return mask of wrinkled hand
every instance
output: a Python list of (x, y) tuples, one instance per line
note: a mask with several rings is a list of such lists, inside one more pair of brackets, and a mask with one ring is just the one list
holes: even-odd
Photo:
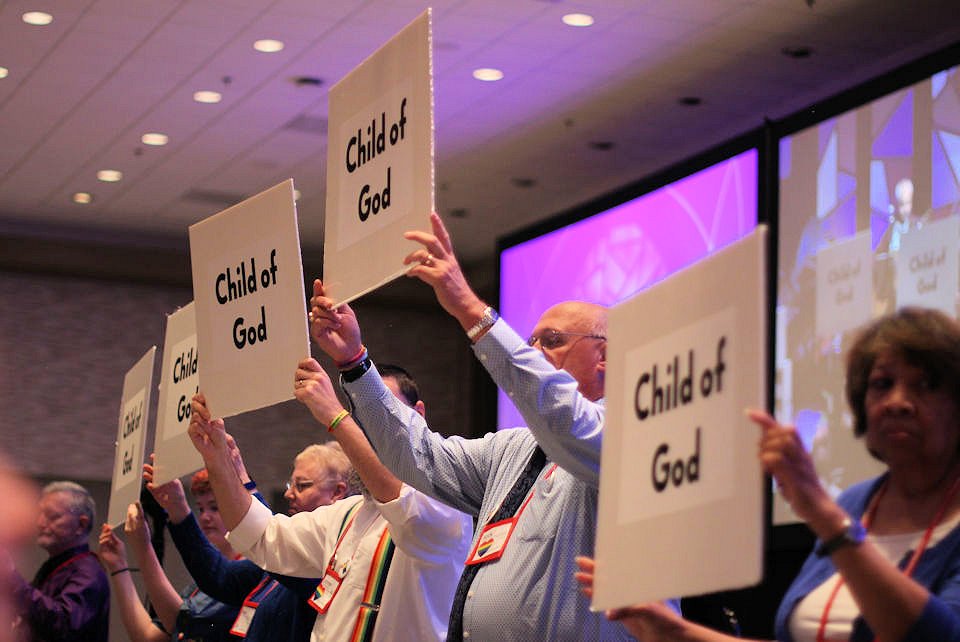
[[(640, 640), (667, 640), (682, 635), (686, 622), (669, 607), (659, 601), (645, 604), (607, 610), (605, 614), (609, 620), (620, 621), (633, 636)], [(580, 570), (575, 573), (575, 579), (580, 583), (582, 592), (588, 597), (592, 597), (595, 563), (591, 558), (578, 556), (575, 560)]]
[(765, 471), (774, 477), (785, 498), (799, 517), (808, 522), (818, 518), (827, 505), (833, 505), (832, 500), (823, 488), (815, 471), (813, 460), (804, 447), (795, 427), (781, 425), (769, 414), (763, 410), (749, 409), (746, 414), (761, 430), (758, 452), (759, 459)]
[(129, 505), (124, 526), (124, 531), (128, 541), (133, 548), (139, 552), (145, 551), (150, 545), (150, 531), (145, 519), (143, 509), (138, 501)]
[(190, 510), (181, 481), (176, 479), (161, 485), (154, 484), (154, 469), (155, 453), (150, 453), (150, 463), (144, 463), (142, 476), (146, 483), (146, 488), (162, 508), (172, 515), (179, 515)]
[(343, 406), (338, 399), (330, 379), (315, 359), (309, 358), (300, 362), (296, 371), (294, 392), (297, 399), (306, 406), (317, 421), (325, 426), (329, 426), (330, 422), (343, 410)]
[(201, 392), (191, 399), (191, 420), (188, 429), (188, 433), (195, 447), (209, 467), (211, 462), (227, 461), (232, 463), (224, 424), (222, 419), (213, 419), (207, 407), (205, 397)]
[(344, 363), (357, 355), (362, 346), (361, 334), (356, 316), (352, 309), (346, 304), (333, 308), (334, 300), (327, 297), (321, 280), (315, 279), (313, 295), (310, 300), (309, 323), (311, 336), (315, 344), (337, 363)]
[(454, 253), (450, 236), (437, 213), (432, 213), (430, 218), (433, 234), (417, 231), (404, 232), (404, 238), (420, 243), (424, 247), (413, 252), (403, 259), (405, 265), (415, 264), (408, 272), (408, 276), (419, 278), (433, 288), (438, 301), (445, 310), (459, 321), (466, 330), (481, 318), (486, 306), (471, 289), (464, 276)]
[(105, 568), (109, 573), (129, 566), (127, 560), (125, 546), (109, 524), (103, 524), (100, 532), (99, 539), (98, 557)]

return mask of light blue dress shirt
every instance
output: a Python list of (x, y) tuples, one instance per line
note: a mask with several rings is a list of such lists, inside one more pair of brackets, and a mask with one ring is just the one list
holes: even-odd
[(556, 370), (539, 352), (530, 347), (501, 319), (474, 345), (474, 351), (501, 389), (511, 396), (530, 427), (502, 430), (477, 439), (442, 436), (430, 430), (421, 416), (395, 399), (373, 367), (355, 382), (343, 384), (355, 406), (354, 413), (384, 463), (404, 482), (486, 523), (520, 475), (538, 442), (549, 460), (534, 486), (533, 496), (521, 516), (501, 559), (482, 566), (472, 584), (464, 610), (464, 639), (516, 641), (543, 640), (632, 640), (622, 627), (589, 610), (589, 601), (581, 594), (574, 579), (575, 555), (593, 555), (597, 518), (600, 451), (604, 411), (602, 402), (590, 402), (577, 391), (578, 384), (568, 373)]

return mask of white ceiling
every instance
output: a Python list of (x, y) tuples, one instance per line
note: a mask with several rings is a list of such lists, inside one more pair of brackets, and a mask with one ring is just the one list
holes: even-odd
[[(83, 235), (123, 242), (185, 243), (187, 226), (290, 176), (303, 195), (298, 208), (305, 252), (322, 246), (326, 144), (327, 89), (426, 7), (433, 6), (437, 206), (448, 221), (463, 261), (481, 265), (491, 260), (497, 237), (576, 205), (822, 99), (960, 40), (960, 11), (956, 0), (515, 0), (147, 0), (0, 0), (0, 63), (10, 74), (0, 81), (0, 234)], [(477, 67), (501, 67), (506, 77), (495, 84), (475, 81), (470, 73)], [(580, 29), (564, 26), (560, 16), (572, 12), (591, 13), (596, 24)], [(262, 37), (284, 40), (286, 49), (273, 55), (254, 51), (251, 44)], [(24, 25), (20, 15), (31, 9), (54, 14), (51, 26)], [(218, 105), (197, 104), (191, 95), (199, 89), (217, 89), (225, 97)], [(169, 134), (167, 147), (146, 147), (139, 139), (148, 130)], [(96, 171), (105, 168), (122, 169), (125, 179), (113, 185), (96, 181)], [(783, 47), (811, 47), (814, 55), (802, 60), (784, 56)], [(75, 205), (70, 196), (79, 190), (94, 194), (93, 204)], [(322, 86), (296, 86), (293, 77), (319, 76)], [(684, 96), (700, 96), (703, 104), (690, 108), (677, 102)], [(606, 152), (590, 145), (599, 142), (614, 144)], [(517, 179), (535, 181), (532, 187), (518, 187)]]

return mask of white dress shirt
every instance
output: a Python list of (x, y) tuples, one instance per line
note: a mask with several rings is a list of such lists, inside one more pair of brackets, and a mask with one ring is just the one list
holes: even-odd
[[(473, 526), (469, 517), (405, 485), (397, 499), (384, 504), (362, 496), (349, 497), (311, 511), (290, 516), (275, 514), (258, 502), (253, 503), (241, 522), (227, 537), (232, 545), (265, 570), (297, 577), (322, 577), (336, 548), (337, 566), (348, 565), (342, 583), (326, 613), (318, 615), (311, 637), (312, 642), (349, 640), (357, 623), (359, 608), (375, 552), (384, 528), (388, 527), (396, 547), (387, 578), (374, 631), (374, 642), (445, 640), (451, 602), (469, 547)], [(359, 503), (358, 509), (338, 548), (337, 541), (348, 512)]]

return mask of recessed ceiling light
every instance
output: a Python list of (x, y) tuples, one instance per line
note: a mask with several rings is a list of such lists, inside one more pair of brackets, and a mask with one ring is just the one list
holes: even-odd
[(273, 53), (281, 51), (285, 46), (283, 42), (275, 39), (262, 39), (256, 41), (253, 45), (254, 49), (260, 52), (267, 53)]
[(504, 75), (501, 70), (493, 68), (479, 68), (474, 70), (472, 75), (475, 79), (483, 81), (497, 81), (502, 79)]
[(785, 56), (798, 59), (809, 58), (813, 53), (813, 48), (806, 46), (786, 46), (781, 51)]
[(198, 91), (193, 94), (193, 99), (197, 102), (211, 104), (218, 103), (222, 100), (222, 96), (219, 92), (206, 90)]
[(22, 21), (30, 25), (41, 26), (49, 25), (53, 20), (53, 16), (48, 13), (37, 11), (32, 11), (22, 14)]
[(109, 169), (105, 169), (97, 172), (97, 176), (98, 180), (105, 182), (117, 182), (121, 180), (123, 176), (122, 172), (118, 170)]
[(588, 14), (578, 13), (571, 13), (563, 16), (562, 19), (563, 23), (569, 26), (576, 27), (587, 27), (594, 24), (594, 18)]
[(8, 69), (4, 67), (0, 67), (0, 79), (6, 78), (9, 74), (9, 70)]
[(294, 84), (298, 87), (320, 87), (323, 83), (323, 79), (316, 76), (296, 76), (291, 79)]
[(150, 132), (142, 135), (141, 142), (146, 145), (157, 146), (162, 146), (168, 144), (168, 136), (164, 134), (155, 132)]
[(515, 177), (511, 179), (511, 183), (518, 188), (527, 189), (531, 188), (535, 186), (537, 182), (535, 179), (527, 177)]
[(72, 202), (79, 204), (88, 204), (92, 202), (93, 198), (92, 194), (85, 192), (77, 192), (72, 195)]
[(606, 140), (601, 140), (599, 141), (594, 141), (589, 143), (589, 147), (595, 150), (602, 151), (608, 151), (614, 148), (615, 145), (614, 142)]

